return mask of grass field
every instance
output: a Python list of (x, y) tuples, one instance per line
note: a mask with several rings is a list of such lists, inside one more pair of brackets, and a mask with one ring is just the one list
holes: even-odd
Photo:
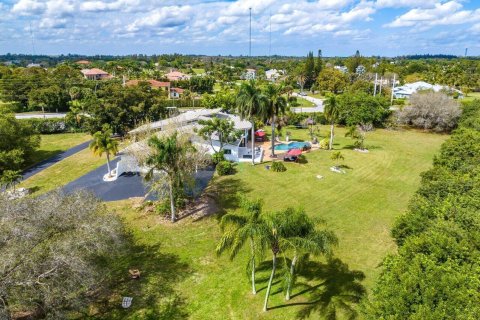
[(298, 97), (297, 100), (298, 106), (295, 107), (299, 107), (308, 108), (311, 107), (315, 107), (315, 104), (305, 99)]
[(465, 97), (463, 100), (466, 101), (472, 101), (476, 99), (480, 99), (480, 92), (472, 92), (470, 93), (466, 96)]
[[(233, 263), (226, 257), (217, 258), (214, 249), (221, 234), (218, 225), (218, 215), (196, 220), (186, 218), (173, 225), (160, 219), (156, 214), (133, 210), (130, 200), (108, 204), (117, 210), (131, 234), (131, 247), (122, 259), (114, 264), (113, 272), (121, 274), (118, 286), (114, 288), (110, 302), (99, 309), (106, 312), (95, 317), (106, 319), (168, 319), (293, 319), (303, 314), (310, 319), (320, 319), (319, 314), (343, 295), (370, 289), (380, 271), (379, 264), (386, 254), (395, 250), (389, 231), (394, 218), (406, 210), (410, 198), (419, 185), (419, 174), (430, 167), (433, 156), (447, 136), (413, 131), (395, 131), (377, 130), (367, 135), (366, 143), (371, 153), (363, 154), (351, 150), (351, 140), (343, 137), (345, 130), (340, 128), (336, 130), (335, 148), (345, 155), (344, 165), (350, 167), (344, 175), (330, 172), (329, 167), (333, 164), (330, 151), (313, 151), (307, 154), (308, 164), (286, 164), (288, 170), (282, 174), (266, 170), (264, 165), (240, 164), (234, 176), (215, 177), (208, 190), (219, 198), (220, 211), (236, 210), (236, 192), (263, 199), (266, 211), (271, 211), (291, 206), (303, 206), (311, 216), (325, 219), (328, 227), (336, 233), (340, 241), (334, 262), (317, 261), (304, 270), (293, 292), (293, 299), (285, 303), (280, 285), (280, 276), (276, 279), (270, 304), (271, 310), (265, 313), (261, 311), (270, 264), (268, 255), (263, 270), (258, 273), (257, 296), (251, 294), (250, 284), (245, 272), (246, 253), (242, 252)], [(120, 309), (121, 295), (134, 297), (132, 308), (125, 310)], [(128, 267), (142, 270), (142, 280), (128, 280)], [(307, 139), (307, 131), (289, 128), (295, 139)], [(323, 126), (320, 130), (324, 136), (329, 129)], [(308, 316), (312, 308), (316, 310)]]
[(34, 175), (28, 179), (20, 183), (19, 187), (30, 188), (32, 193), (38, 195), (52, 190), (73, 181), (87, 173), (106, 163), (106, 156), (101, 157), (95, 156), (89, 148), (87, 148), (69, 157)]
[(26, 166), (27, 167), (31, 166), (41, 161), (49, 158), (77, 145), (87, 141), (91, 139), (90, 135), (83, 133), (64, 133), (62, 134), (57, 134), (41, 135), (41, 141), (40, 146), (35, 153), (32, 159)]

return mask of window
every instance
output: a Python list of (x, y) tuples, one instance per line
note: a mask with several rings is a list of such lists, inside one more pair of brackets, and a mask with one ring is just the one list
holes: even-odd
[(223, 150), (225, 155), (231, 155), (232, 154), (232, 150), (230, 149), (225, 149)]

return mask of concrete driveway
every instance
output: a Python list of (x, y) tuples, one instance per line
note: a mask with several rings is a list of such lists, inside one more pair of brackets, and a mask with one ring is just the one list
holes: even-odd
[(302, 96), (297, 93), (292, 93), (292, 96), (309, 101), (315, 104), (315, 107), (313, 107), (291, 108), (294, 113), (307, 113), (322, 112), (324, 111), (323, 100), (321, 99), (308, 96)]
[(35, 118), (39, 119), (54, 118), (64, 118), (66, 117), (66, 113), (48, 113), (42, 114), (44, 113), (32, 114), (26, 114), (18, 113), (20, 114), (15, 114), (15, 118), (18, 119), (28, 119)]

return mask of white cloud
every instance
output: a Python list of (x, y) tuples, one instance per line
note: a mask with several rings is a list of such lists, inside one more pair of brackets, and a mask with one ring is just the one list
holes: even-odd
[(435, 6), (435, 5), (445, 1), (437, 0), (377, 0), (375, 5), (379, 8), (430, 8)]
[(30, 15), (42, 13), (45, 10), (46, 6), (44, 2), (42, 2), (34, 0), (20, 0), (12, 7), (12, 11), (13, 13), (17, 13), (23, 15)]

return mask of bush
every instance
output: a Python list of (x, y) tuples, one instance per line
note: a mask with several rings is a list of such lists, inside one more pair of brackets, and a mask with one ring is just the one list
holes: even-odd
[(223, 150), (219, 152), (215, 152), (212, 156), (212, 162), (215, 164), (217, 164), (225, 160), (224, 156), (224, 152)]
[(29, 124), (37, 133), (43, 134), (48, 134), (59, 133), (70, 132), (71, 130), (70, 126), (65, 123), (67, 122), (63, 119), (50, 118), (44, 119), (33, 118), (29, 119), (23, 119), (19, 121)]
[(301, 164), (305, 164), (308, 163), (308, 160), (307, 160), (305, 155), (303, 154), (302, 154), (298, 156), (297, 161), (297, 162)]
[(458, 102), (448, 97), (446, 94), (438, 92), (425, 92), (413, 94), (410, 99), (410, 106), (408, 106), (399, 111), (397, 115), (399, 123), (408, 125), (426, 130), (433, 130), (437, 132), (449, 132), (454, 129), (457, 125), (458, 120), (461, 114), (461, 110), (459, 106)]
[(216, 169), (217, 173), (221, 176), (232, 174), (234, 173), (234, 164), (228, 161), (224, 160), (222, 161), (221, 161), (217, 164)]
[(276, 161), (272, 163), (271, 170), (275, 172), (285, 172), (287, 170), (285, 166), (282, 162), (280, 162)]

